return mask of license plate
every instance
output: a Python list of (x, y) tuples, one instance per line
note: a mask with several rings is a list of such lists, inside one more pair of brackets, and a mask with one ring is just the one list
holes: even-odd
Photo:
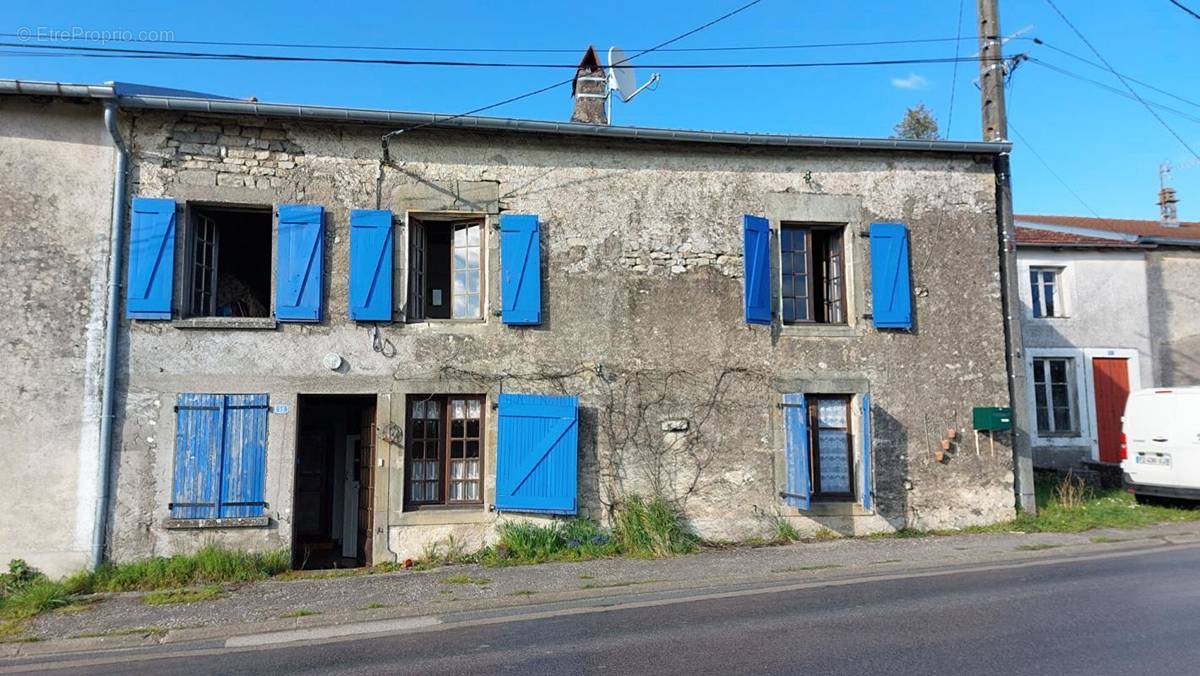
[(1170, 466), (1171, 462), (1171, 459), (1169, 455), (1156, 456), (1154, 455), (1138, 455), (1135, 459), (1135, 464), (1147, 465), (1166, 466)]

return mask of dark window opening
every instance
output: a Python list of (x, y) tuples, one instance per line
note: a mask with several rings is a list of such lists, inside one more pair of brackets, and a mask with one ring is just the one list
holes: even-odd
[(196, 317), (270, 317), (272, 217), (270, 209), (203, 208), (193, 209), (191, 220), (190, 265), (190, 288), (187, 297), (189, 315)]
[(1078, 436), (1079, 432), (1077, 421), (1074, 385), (1074, 360), (1069, 358), (1033, 358), (1033, 365), (1035, 404), (1037, 432), (1041, 436)]
[(854, 465), (852, 436), (850, 430), (850, 397), (843, 395), (827, 396), (823, 395), (808, 397), (808, 406), (813, 500), (853, 501), (854, 497)]
[(438, 319), (481, 319), (482, 277), (481, 263), (483, 224), (482, 219), (439, 220), (431, 218), (409, 218), (409, 302), (408, 319), (413, 320)]
[(483, 452), (482, 454), (484, 397), (465, 395), (435, 396), (409, 396), (406, 477), (406, 504), (411, 508), (438, 505), (469, 505), (482, 503)]
[(819, 323), (846, 324), (846, 298), (844, 264), (843, 227), (802, 226), (784, 224), (780, 230), (781, 295), (783, 323)]

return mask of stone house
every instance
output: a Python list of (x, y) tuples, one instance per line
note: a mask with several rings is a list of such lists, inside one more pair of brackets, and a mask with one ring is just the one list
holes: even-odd
[(1200, 281), (1200, 223), (1030, 215), (1016, 215), (1018, 277), (1031, 441), (1036, 466), (1063, 469), (1086, 465), (1113, 466), (1120, 461), (1121, 418), (1128, 393), (1141, 388), (1200, 385), (1200, 301), (1194, 291)]
[[(0, 81), (0, 157), (8, 316), (19, 319), (2, 330), (13, 368), (4, 372), (3, 458), (18, 490), (0, 494), (0, 558), (22, 556), (51, 571), (88, 564), (91, 534), (116, 560), (186, 551), (210, 542), (255, 549), (290, 547), (298, 565), (359, 565), (414, 557), (449, 538), (469, 549), (492, 541), (498, 520), (585, 515), (604, 521), (631, 495), (658, 495), (676, 503), (700, 536), (725, 540), (767, 535), (780, 518), (808, 534), (825, 527), (844, 534), (990, 523), (1013, 516), (1013, 456), (1005, 434), (982, 445), (968, 441), (972, 407), (1008, 405), (994, 158), (1007, 144), (715, 133), (259, 103), (124, 86)], [(112, 331), (112, 449), (106, 463), (102, 430), (107, 329)]]

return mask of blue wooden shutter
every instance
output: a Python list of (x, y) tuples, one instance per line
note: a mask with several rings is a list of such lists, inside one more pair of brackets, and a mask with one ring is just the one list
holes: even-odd
[(393, 231), (391, 210), (352, 210), (350, 214), (350, 260), (349, 311), (351, 319), (362, 321), (388, 321), (392, 320)]
[(569, 514), (577, 513), (578, 397), (522, 394), (499, 394), (499, 412), (495, 509), (502, 511), (512, 511)]
[(770, 233), (768, 219), (752, 215), (745, 215), (743, 232), (744, 240), (744, 292), (745, 322), (753, 324), (770, 324), (772, 319), (771, 304), (770, 260)]
[(224, 399), (223, 395), (197, 394), (179, 394), (177, 401), (177, 427), (175, 443), (175, 459), (171, 511), (172, 518), (191, 519), (216, 518), (219, 512), (224, 419)]
[(511, 325), (536, 325), (541, 323), (541, 284), (540, 229), (537, 215), (517, 214), (503, 214), (500, 219), (501, 229), (501, 272), (502, 322)]
[(132, 201), (126, 307), (127, 317), (131, 319), (171, 319), (175, 244), (176, 202), (169, 198), (149, 198), (135, 197)]
[(268, 406), (268, 396), (264, 394), (228, 395), (223, 397), (225, 410), (224, 420), (222, 473), (219, 516), (223, 518), (261, 516), (263, 512), (265, 477)]
[(893, 328), (910, 329), (912, 325), (912, 296), (910, 275), (908, 231), (904, 224), (873, 223), (870, 227), (870, 252), (872, 283), (872, 313), (874, 324), (877, 328)]
[(861, 396), (862, 402), (862, 477), (861, 502), (864, 509), (871, 509), (872, 505), (872, 472), (873, 474), (871, 447), (872, 442), (871, 433), (871, 410), (869, 393), (865, 393)]
[(278, 233), (276, 295), (276, 318), (281, 321), (306, 322), (320, 322), (323, 278), (323, 207), (316, 205), (278, 205)]
[(798, 393), (784, 394), (783, 404), (785, 427), (786, 478), (784, 496), (786, 504), (801, 510), (809, 510), (811, 490), (810, 484), (809, 455), (808, 412), (805, 395)]

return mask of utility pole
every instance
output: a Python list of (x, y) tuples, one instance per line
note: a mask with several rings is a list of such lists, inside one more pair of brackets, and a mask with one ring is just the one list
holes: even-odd
[[(1011, 437), (1017, 506), (1022, 510), (1032, 513), (1036, 511), (1032, 457), (1028, 427), (1029, 419), (1022, 335), (1018, 314), (1020, 310), (1016, 256), (1016, 243), (1011, 190), (1010, 159), (1008, 152), (995, 155), (994, 163), (998, 225), (1000, 240), (999, 259), (1002, 307), (1008, 377), (1008, 390), (1013, 424)], [(1007, 116), (1005, 102), (1005, 75), (999, 17), (998, 0), (977, 0), (980, 65), (980, 82), (983, 141), (1008, 142)]]

